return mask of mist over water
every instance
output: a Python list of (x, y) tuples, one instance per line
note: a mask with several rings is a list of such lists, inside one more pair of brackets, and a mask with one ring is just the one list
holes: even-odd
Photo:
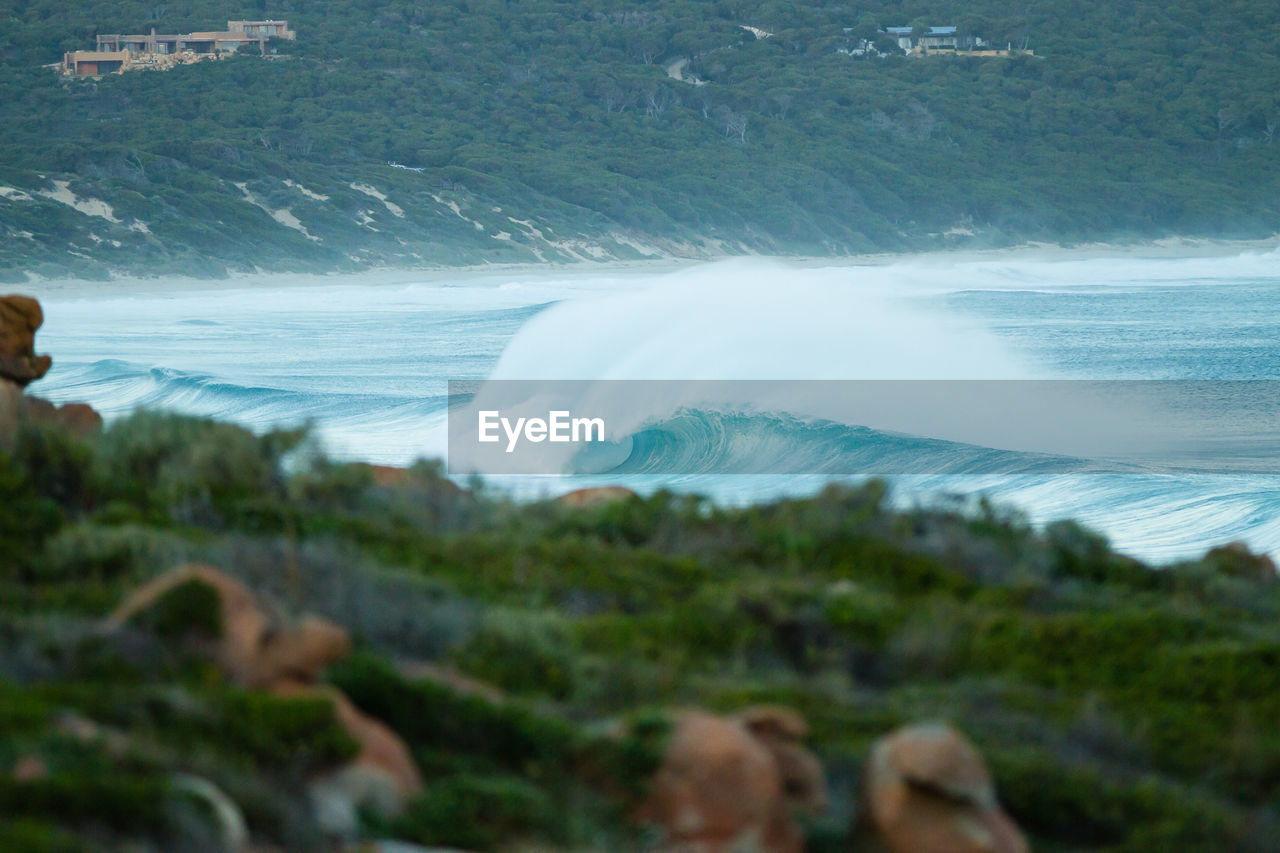
[[(280, 286), (270, 277), (197, 290), (131, 289), (127, 282), (42, 296), (47, 317), (39, 345), (55, 357), (54, 370), (33, 390), (56, 401), (86, 400), (112, 418), (142, 405), (215, 416), (260, 429), (312, 420), (334, 455), (396, 464), (443, 454), (448, 379), (1013, 379), (1041, 378), (1280, 379), (1280, 251), (1221, 258), (1028, 258), (1012, 255), (960, 261), (938, 255), (880, 265), (797, 266), (757, 259), (699, 265), (664, 274), (640, 270), (460, 274), (407, 283), (371, 274)], [(1193, 553), (1235, 538), (1280, 553), (1280, 480), (1263, 476), (1028, 475), (906, 475), (893, 479), (899, 501), (933, 501), (980, 493), (1021, 508), (1038, 521), (1071, 516), (1106, 532), (1120, 549), (1159, 561)], [(609, 475), (596, 478), (520, 478), (500, 484), (530, 497), (599, 482), (626, 482), (642, 490), (663, 486), (705, 492), (735, 503), (820, 488), (823, 477)], [(789, 440), (775, 429), (769, 442)]]
[(491, 376), (501, 379), (1014, 379), (1034, 376), (1023, 355), (1006, 346), (983, 325), (930, 302), (912, 301), (888, 268), (835, 268), (799, 270), (764, 261), (737, 260), (690, 269), (659, 278), (645, 287), (555, 304), (526, 323), (507, 345)]

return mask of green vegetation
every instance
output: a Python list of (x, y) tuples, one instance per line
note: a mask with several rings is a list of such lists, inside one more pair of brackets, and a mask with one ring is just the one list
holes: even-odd
[[(809, 828), (816, 849), (841, 849), (856, 817), (857, 774), (872, 740), (903, 722), (943, 717), (971, 735), (986, 754), (1005, 805), (1041, 851), (1273, 850), (1280, 798), (1280, 585), (1266, 561), (1235, 549), (1156, 570), (1114, 553), (1098, 535), (1064, 522), (1042, 533), (984, 503), (962, 511), (888, 509), (882, 483), (828, 489), (818, 496), (735, 510), (665, 493), (581, 511), (461, 491), (421, 463), (397, 486), (376, 486), (365, 467), (314, 460), (302, 434), (263, 436), (196, 418), (140, 413), (88, 441), (45, 429), (24, 428), (0, 453), (0, 770), (0, 841), (32, 850), (109, 850), (139, 838), (160, 849), (208, 824), (174, 786), (175, 772), (209, 778), (239, 804), (255, 837), (303, 851), (318, 844), (304, 781), (350, 758), (354, 747), (323, 698), (287, 698), (234, 688), (203, 658), (164, 637), (220, 634), (216, 610), (201, 583), (176, 587), (148, 622), (103, 635), (98, 622), (131, 588), (182, 561), (210, 561), (296, 612), (313, 611), (351, 629), (359, 647), (327, 679), (404, 738), (423, 772), (427, 791), (393, 822), (369, 818), (368, 834), (502, 851), (528, 841), (574, 850), (642, 850), (645, 836), (625, 819), (659, 760), (668, 729), (662, 708), (695, 705), (729, 711), (754, 703), (782, 703), (803, 712), (836, 796), (831, 814)], [(502, 688), (505, 701), (405, 676), (391, 661), (430, 660)], [(49, 772), (27, 783), (6, 772), (32, 756)]]
[[(822, 254), (1043, 240), (1146, 239), (1172, 234), (1224, 237), (1267, 237), (1279, 228), (1280, 28), (1271, 3), (1260, 0), (1101, 4), (1064, 0), (1014, 7), (991, 0), (869, 0), (863, 3), (501, 0), (338, 0), (177, 2), (0, 0), (0, 183), (27, 194), (0, 197), (0, 272), (39, 271), (97, 277), (116, 269), (215, 276), (229, 269), (356, 269), (372, 265), (587, 259), (720, 250)], [(92, 48), (94, 33), (208, 30), (240, 17), (286, 17), (300, 36), (275, 47), (289, 59), (243, 58), (152, 73), (66, 82), (44, 67), (70, 50)], [(892, 52), (877, 27), (953, 24), (998, 46), (1027, 43), (1037, 54), (1010, 59), (857, 57), (844, 53), (866, 37)], [(115, 221), (83, 214), (43, 195), (66, 179), (72, 193), (109, 202)], [(271, 218), (286, 209), (302, 230)], [(681, 80), (665, 70), (685, 59)], [(774, 34), (758, 40), (743, 24)]]

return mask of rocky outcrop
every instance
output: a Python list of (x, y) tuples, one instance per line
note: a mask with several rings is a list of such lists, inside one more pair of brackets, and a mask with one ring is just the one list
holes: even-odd
[(822, 767), (816, 756), (802, 745), (808, 734), (808, 727), (803, 717), (792, 709), (778, 706), (756, 706), (743, 712), (737, 717), (751, 734), (771, 753), (781, 778), (784, 794), (793, 810), (802, 814), (813, 816), (823, 813), (829, 805), (828, 789)]
[(43, 324), (43, 313), (38, 301), (29, 297), (18, 295), (0, 296), (0, 378), (22, 387), (45, 375), (51, 367), (52, 359), (46, 355), (36, 355), (34, 349), (34, 333)]
[(23, 396), (23, 413), (28, 420), (57, 425), (81, 435), (92, 435), (102, 428), (103, 420), (100, 414), (86, 403), (69, 403), (59, 406), (40, 398), (29, 396)]
[(624, 501), (637, 496), (633, 490), (620, 486), (606, 486), (601, 487), (578, 489), (559, 496), (554, 502), (560, 505), (577, 509), (593, 508)]
[(0, 438), (14, 434), (20, 422), (24, 420), (55, 424), (85, 435), (95, 432), (101, 428), (102, 420), (98, 413), (85, 403), (71, 403), (58, 406), (45, 400), (24, 395), (21, 389), (48, 373), (52, 363), (50, 356), (34, 354), (34, 334), (43, 322), (43, 311), (35, 299), (18, 295), (0, 296)]
[(1254, 554), (1244, 542), (1233, 542), (1226, 545), (1213, 548), (1204, 556), (1204, 562), (1212, 566), (1223, 574), (1265, 585), (1274, 584), (1277, 580), (1277, 568), (1273, 560), (1266, 554)]
[(204, 629), (201, 641), (228, 678), (241, 686), (271, 690), (281, 696), (320, 696), (333, 702), (336, 720), (359, 746), (358, 755), (347, 765), (312, 781), (310, 793), (319, 824), (336, 835), (348, 835), (357, 831), (359, 809), (368, 808), (387, 816), (397, 813), (408, 798), (422, 789), (422, 779), (406, 745), (390, 728), (362, 712), (338, 689), (316, 683), (325, 667), (345, 656), (351, 647), (347, 631), (315, 616), (288, 623), (264, 607), (242, 583), (211, 566), (186, 565), (156, 578), (134, 591), (108, 618), (107, 630), (120, 630), (135, 622), (146, 624), (148, 615), (174, 602), (169, 596), (199, 584), (213, 592), (216, 611), (205, 624), (217, 627), (212, 636)]
[(249, 839), (249, 830), (244, 816), (238, 805), (225, 793), (210, 781), (201, 777), (179, 773), (171, 779), (174, 789), (182, 792), (191, 798), (204, 804), (206, 811), (213, 819), (218, 836), (217, 841), (218, 849), (232, 853), (241, 853), (246, 850)]
[(719, 853), (746, 849), (766, 853), (801, 853), (804, 841), (792, 813), (797, 810), (814, 813), (826, 807), (826, 787), (818, 760), (798, 744), (806, 728), (800, 716), (786, 709), (763, 708), (750, 710), (737, 717), (722, 717), (698, 710), (678, 715), (662, 762), (636, 815), (640, 821), (654, 824), (664, 832), (664, 849), (686, 853)]
[(25, 399), (19, 386), (7, 380), (0, 379), (0, 439), (12, 435), (16, 432), (25, 408)]
[(108, 619), (108, 628), (118, 629), (156, 606), (168, 594), (195, 580), (213, 589), (217, 598), (220, 635), (214, 639), (216, 662), (232, 681), (248, 687), (270, 687), (285, 681), (314, 682), (325, 666), (343, 657), (349, 649), (350, 641), (345, 630), (323, 620), (307, 617), (290, 626), (264, 609), (250, 591), (238, 581), (210, 566), (192, 564), (173, 570), (150, 581), (130, 594)]
[(101, 430), (103, 422), (101, 416), (89, 405), (82, 403), (70, 403), (59, 406), (43, 399), (24, 394), (16, 384), (0, 379), (0, 437), (14, 434), (19, 424), (23, 422), (54, 425), (71, 431), (83, 436), (89, 436)]
[(385, 816), (397, 815), (407, 799), (422, 789), (422, 777), (406, 745), (390, 728), (356, 708), (341, 691), (326, 685), (313, 686), (287, 682), (275, 686), (274, 691), (281, 696), (322, 696), (332, 699), (337, 720), (359, 746), (359, 752), (349, 764), (312, 781), (309, 792), (318, 823), (327, 833), (351, 838), (359, 832), (359, 812), (363, 808)]
[(874, 743), (862, 779), (862, 816), (867, 828), (891, 853), (1027, 853), (1027, 844), (1017, 827), (999, 807), (992, 779), (978, 751), (954, 729), (940, 723), (905, 726)]
[(48, 767), (45, 761), (37, 755), (25, 755), (18, 758), (12, 767), (10, 775), (13, 780), (19, 782), (28, 782), (47, 778), (49, 774)]

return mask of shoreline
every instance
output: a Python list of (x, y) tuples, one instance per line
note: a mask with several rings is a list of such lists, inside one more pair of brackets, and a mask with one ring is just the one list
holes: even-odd
[(838, 256), (741, 255), (692, 258), (668, 257), (594, 262), (493, 264), (413, 267), (382, 267), (350, 272), (316, 273), (265, 272), (235, 273), (220, 279), (156, 276), (147, 277), (121, 276), (104, 280), (43, 278), (32, 275), (27, 282), (10, 284), (15, 291), (39, 298), (101, 296), (114, 290), (129, 295), (154, 295), (251, 290), (260, 287), (323, 287), (339, 285), (357, 279), (374, 279), (367, 286), (418, 284), (540, 274), (565, 275), (607, 275), (663, 274), (697, 266), (729, 262), (754, 261), (804, 269), (838, 266), (884, 266), (922, 262), (969, 263), (1002, 259), (1021, 260), (1032, 258), (1051, 262), (1121, 257), (1155, 259), (1225, 257), (1280, 251), (1280, 234), (1265, 239), (1233, 240), (1198, 238), (1171, 238), (1135, 243), (1101, 242), (1075, 245), (1028, 243), (1010, 247), (982, 249), (959, 248), (917, 252), (885, 252)]

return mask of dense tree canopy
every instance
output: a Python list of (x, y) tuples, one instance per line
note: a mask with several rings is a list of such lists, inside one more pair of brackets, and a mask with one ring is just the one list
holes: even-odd
[[(963, 239), (991, 245), (1026, 239), (1077, 240), (1168, 235), (1261, 236), (1280, 227), (1276, 132), (1280, 124), (1280, 22), (1271, 3), (1252, 0), (1098, 3), (1056, 0), (1012, 8), (992, 0), (835, 3), (566, 0), (279, 0), (149, 3), (0, 0), (0, 181), (27, 190), (62, 172), (151, 227), (157, 257), (185, 246), (189, 256), (245, 266), (236, 250), (247, 214), (259, 215), (233, 184), (250, 181), (254, 192), (269, 193), (266, 176), (321, 182), (340, 208), (347, 183), (363, 179), (407, 198), (447, 190), (475, 211), (506, 205), (514, 216), (580, 235), (614, 231), (691, 243), (708, 237), (736, 250), (838, 252), (932, 246)], [(276, 47), (290, 59), (266, 62), (256, 57), (84, 81), (63, 81), (42, 65), (59, 61), (63, 51), (92, 47), (95, 33), (206, 30), (241, 17), (288, 18), (300, 38)], [(924, 24), (953, 25), (1000, 47), (1027, 44), (1036, 54), (1012, 58), (853, 56), (844, 51), (880, 27)], [(287, 267), (305, 260), (337, 264), (388, 259), (371, 232), (345, 233), (316, 210), (310, 242), (294, 230), (273, 251)], [(0, 229), (35, 235), (4, 254), (10, 268), (63, 251), (45, 208), (33, 224), (34, 208), (0, 198)], [(447, 243), (400, 233), (428, 263), (516, 250), (487, 220)], [(106, 251), (104, 242), (79, 246), (86, 258)], [(422, 169), (388, 171), (388, 160)], [(126, 248), (146, 241), (123, 234)]]

